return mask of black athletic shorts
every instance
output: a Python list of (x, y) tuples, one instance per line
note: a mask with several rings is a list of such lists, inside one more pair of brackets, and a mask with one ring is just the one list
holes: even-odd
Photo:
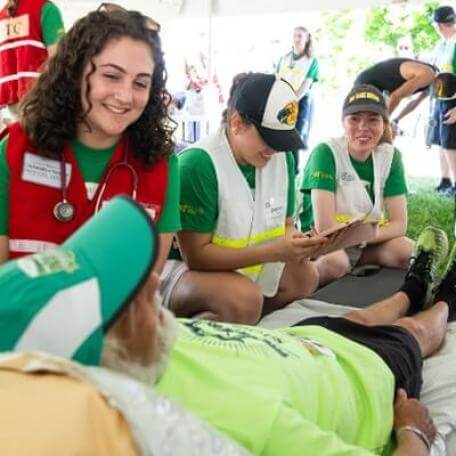
[(422, 385), (422, 369), (423, 363), (419, 346), (414, 336), (405, 328), (393, 325), (365, 326), (343, 318), (325, 317), (313, 317), (301, 321), (293, 326), (303, 326), (310, 325), (323, 327), (370, 349), (379, 355), (388, 366), (394, 375), (396, 390), (402, 388), (406, 390), (409, 398), (415, 398), (419, 399)]
[(449, 109), (456, 107), (456, 100), (446, 100), (442, 101), (436, 101), (434, 109), (431, 129), (430, 134), (430, 144), (439, 145), (446, 149), (456, 149), (456, 124), (445, 124), (445, 115)]

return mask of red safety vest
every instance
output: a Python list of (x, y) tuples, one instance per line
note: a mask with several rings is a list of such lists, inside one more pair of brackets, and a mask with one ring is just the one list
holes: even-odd
[[(63, 242), (89, 218), (94, 214), (97, 201), (104, 202), (116, 195), (122, 194), (133, 195), (133, 173), (125, 166), (114, 169), (110, 178), (106, 180), (107, 174), (116, 164), (125, 160), (126, 139), (123, 139), (113, 154), (92, 200), (88, 199), (84, 180), (70, 146), (66, 146), (64, 153), (66, 166), (71, 165), (71, 173), (66, 173), (70, 178), (67, 188), (67, 199), (75, 208), (75, 217), (69, 222), (59, 222), (52, 213), (56, 204), (62, 201), (62, 191), (60, 183), (61, 161), (53, 160), (43, 161), (44, 157), (37, 152), (18, 123), (9, 126), (9, 135), (6, 156), (9, 169), (9, 257), (14, 258), (31, 253), (39, 252)], [(157, 222), (163, 208), (168, 182), (168, 158), (162, 158), (150, 169), (145, 169), (141, 161), (133, 156), (133, 152), (129, 150), (127, 156), (128, 164), (132, 166), (137, 174), (138, 180), (136, 202), (141, 203)], [(106, 183), (105, 191), (99, 195), (104, 183)]]
[(41, 12), (46, 0), (21, 0), (14, 16), (10, 17), (5, 7), (0, 12), (0, 106), (15, 104), (21, 99), (39, 75), (40, 70), (48, 55), (46, 47), (43, 41), (41, 30)]

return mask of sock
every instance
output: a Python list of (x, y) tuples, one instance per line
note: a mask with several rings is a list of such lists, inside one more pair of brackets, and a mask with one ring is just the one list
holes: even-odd
[(440, 184), (439, 184), (440, 186), (449, 187), (452, 185), (451, 180), (448, 178), (441, 178)]
[(426, 286), (421, 282), (414, 277), (412, 277), (405, 280), (403, 284), (399, 290), (407, 295), (410, 301), (410, 307), (409, 312), (415, 313), (421, 310), (426, 292)]

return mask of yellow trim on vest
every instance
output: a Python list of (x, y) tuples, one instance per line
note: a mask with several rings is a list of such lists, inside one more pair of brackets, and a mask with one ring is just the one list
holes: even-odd
[(241, 268), (239, 271), (243, 273), (245, 275), (256, 277), (260, 274), (262, 269), (263, 269), (263, 265), (259, 264), (258, 265), (248, 266), (250, 267)]
[[(231, 239), (223, 238), (219, 236), (213, 235), (212, 239), (212, 243), (219, 246), (234, 248), (243, 248), (249, 246), (249, 237), (244, 237), (240, 239)], [(283, 226), (267, 232), (255, 234), (250, 240), (250, 244), (257, 245), (265, 242), (285, 234), (285, 227)], [(258, 264), (238, 269), (241, 273), (252, 278), (252, 280), (255, 280), (261, 272), (263, 268), (263, 264)]]
[(234, 248), (242, 248), (246, 247), (250, 244), (260, 244), (285, 234), (285, 227), (283, 226), (270, 231), (253, 235), (250, 239), (246, 236), (240, 239), (234, 239), (224, 238), (220, 236), (213, 235), (212, 239), (212, 243), (220, 246)]

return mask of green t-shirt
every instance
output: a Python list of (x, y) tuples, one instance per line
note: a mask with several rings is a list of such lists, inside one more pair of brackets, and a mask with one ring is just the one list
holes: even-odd
[[(216, 228), (218, 216), (218, 186), (215, 168), (211, 159), (205, 150), (196, 148), (190, 148), (179, 155), (178, 159), (181, 187), (180, 206), (180, 215), (182, 226), (182, 230), (200, 233), (212, 233)], [(287, 217), (293, 216), (295, 208), (295, 186), (294, 159), (292, 153), (286, 153), (286, 158), (288, 174), (288, 181), (294, 184), (288, 186)], [(255, 190), (255, 167), (248, 165), (238, 165), (251, 190)], [(174, 245), (168, 258), (175, 259), (182, 259), (178, 250)]]
[[(323, 190), (327, 190), (335, 193), (337, 185), (336, 178), (336, 169), (334, 157), (330, 148), (327, 144), (323, 143), (315, 147), (305, 167), (301, 184), (301, 191), (303, 194), (303, 205), (300, 214), (301, 230), (306, 231), (310, 230), (314, 224), (314, 220), (311, 201), (311, 190), (316, 189)], [(389, 197), (407, 194), (407, 188), (401, 154), (395, 147), (389, 176), (386, 180), (383, 195), (385, 197)], [(374, 177), (373, 160), (371, 155), (366, 161), (362, 162), (358, 161), (350, 156), (351, 163), (361, 180), (365, 185), (372, 202), (374, 202), (374, 191), (373, 187)]]
[[(73, 141), (71, 145), (86, 185), (88, 192), (96, 186), (102, 177), (112, 155), (116, 147), (116, 145), (106, 149), (93, 149), (77, 141)], [(157, 224), (158, 231), (162, 233), (180, 231), (180, 226), (179, 201), (180, 187), (179, 182), (177, 160), (176, 156), (173, 154), (168, 157), (168, 184), (164, 206)], [(7, 137), (0, 144), (0, 235), (8, 235), (9, 191), (9, 171), (6, 159)]]
[(313, 60), (311, 64), (308, 72), (306, 76), (307, 78), (311, 79), (315, 82), (319, 81), (320, 80), (320, 76), (318, 60), (314, 57)]
[(394, 377), (384, 362), (371, 350), (318, 326), (306, 326), (275, 330), (198, 320), (179, 320), (179, 335), (171, 354), (170, 362), (158, 385), (158, 391), (174, 399), (222, 432), (228, 435), (245, 447), (255, 455), (269, 456), (326, 455), (324, 456), (381, 454), (389, 443), (393, 420)]
[(59, 9), (55, 4), (51, 2), (47, 2), (43, 7), (41, 13), (41, 30), (44, 42), (47, 48), (57, 43), (64, 33), (64, 25), (61, 13)]
[[(204, 233), (212, 233), (216, 228), (218, 216), (218, 186), (215, 168), (209, 155), (202, 149), (191, 148), (179, 155), (178, 161), (181, 181), (180, 214), (181, 213), (182, 230)], [(251, 190), (255, 190), (255, 167), (248, 165), (238, 165)], [(291, 217), (294, 213), (295, 195), (294, 185), (288, 185), (287, 217)], [(286, 153), (286, 158), (288, 173), (288, 181), (294, 183), (294, 159), (291, 153)]]

